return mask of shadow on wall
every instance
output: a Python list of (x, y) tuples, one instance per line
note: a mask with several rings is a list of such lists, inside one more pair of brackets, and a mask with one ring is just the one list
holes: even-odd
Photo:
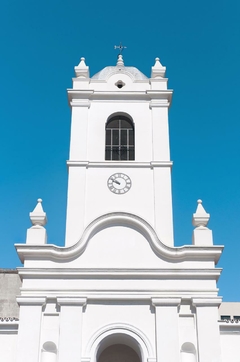
[(183, 344), (181, 348), (181, 362), (196, 362), (196, 351), (195, 347), (192, 343), (188, 342), (187, 342)]
[(55, 344), (56, 343), (50, 342), (52, 341), (48, 341), (43, 344), (43, 345), (41, 353), (41, 362), (56, 362), (57, 360), (57, 348)]

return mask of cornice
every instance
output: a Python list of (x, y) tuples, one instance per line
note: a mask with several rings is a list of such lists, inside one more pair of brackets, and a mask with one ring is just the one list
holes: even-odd
[(19, 274), (22, 278), (35, 279), (40, 278), (63, 279), (61, 278), (70, 279), (92, 279), (101, 278), (102, 280), (107, 279), (145, 279), (173, 279), (208, 279), (217, 281), (221, 273), (222, 269), (217, 268), (211, 269), (183, 269), (179, 268), (163, 269), (116, 269), (110, 268), (106, 269), (92, 268), (70, 268), (72, 269), (64, 268), (31, 268), (21, 267), (17, 269)]
[(76, 105), (80, 100), (81, 102), (85, 100), (94, 101), (126, 100), (131, 101), (148, 101), (155, 100), (162, 101), (159, 103), (161, 107), (162, 106), (168, 107), (171, 103), (172, 96), (173, 90), (159, 90), (127, 91), (123, 90), (111, 91), (102, 91), (90, 89), (86, 90), (67, 89), (69, 104), (72, 105)]
[(151, 169), (159, 167), (172, 167), (173, 163), (172, 161), (152, 161), (148, 162), (128, 161), (105, 161), (101, 162), (73, 160), (68, 160), (67, 162), (67, 166), (70, 167), (76, 167), (97, 168), (147, 168), (151, 168)]
[(77, 299), (82, 298), (83, 300), (87, 299), (88, 304), (92, 301), (113, 301), (117, 300), (136, 301), (142, 301), (146, 303), (152, 302), (153, 298), (157, 299), (178, 298), (186, 300), (192, 300), (192, 298), (199, 298), (203, 296), (206, 298), (216, 298), (219, 289), (208, 289), (210, 290), (202, 289), (169, 289), (159, 290), (159, 287), (155, 288), (143, 288), (134, 290), (114, 288), (103, 288), (100, 284), (99, 289), (95, 287), (87, 289), (67, 289), (62, 287), (54, 289), (52, 286), (48, 288), (22, 288), (21, 292), (24, 297), (41, 295), (45, 294), (47, 299), (54, 300), (58, 298)]
[(78, 242), (69, 247), (61, 247), (53, 245), (41, 245), (15, 244), (15, 247), (22, 262), (26, 259), (46, 259), (54, 261), (69, 261), (78, 257), (83, 253), (86, 248), (89, 241), (93, 235), (106, 228), (115, 225), (129, 227), (141, 233), (148, 241), (152, 249), (159, 257), (169, 261), (178, 262), (188, 260), (200, 260), (215, 261), (216, 264), (222, 252), (224, 246), (197, 246), (193, 245), (178, 247), (171, 247), (167, 246), (161, 242), (153, 228), (145, 220), (134, 214), (119, 212), (113, 212), (101, 216), (90, 223), (86, 228)]

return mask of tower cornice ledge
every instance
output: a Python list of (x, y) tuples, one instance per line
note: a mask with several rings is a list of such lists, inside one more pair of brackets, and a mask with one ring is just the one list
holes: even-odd
[(139, 232), (148, 240), (149, 244), (153, 250), (160, 258), (164, 258), (165, 260), (178, 262), (188, 260), (204, 260), (213, 261), (217, 263), (221, 255), (224, 246), (196, 246), (194, 245), (178, 247), (171, 247), (167, 246), (161, 242), (153, 228), (145, 220), (134, 214), (119, 212), (113, 212), (101, 216), (93, 221), (87, 226), (80, 239), (73, 245), (69, 247), (61, 247), (53, 245), (40, 245), (15, 244), (15, 247), (22, 262), (26, 259), (46, 259), (54, 261), (65, 261), (74, 259), (80, 256), (86, 248), (90, 239), (97, 233), (105, 228), (118, 225), (119, 226), (125, 226), (133, 229)]
[(67, 162), (67, 166), (70, 167), (76, 167), (97, 168), (129, 168), (150, 168), (152, 169), (158, 167), (172, 167), (173, 163), (172, 161), (152, 161), (148, 162), (126, 161), (106, 161), (102, 162), (92, 161), (94, 162), (88, 161), (68, 160)]
[(85, 90), (81, 90), (67, 89), (68, 96), (68, 100), (70, 105), (77, 105), (78, 101), (81, 102), (86, 101), (86, 99), (93, 101), (125, 100), (130, 101), (147, 101), (156, 100), (164, 102), (163, 105), (167, 106), (171, 104), (173, 90), (154, 90), (132, 91), (105, 91)]

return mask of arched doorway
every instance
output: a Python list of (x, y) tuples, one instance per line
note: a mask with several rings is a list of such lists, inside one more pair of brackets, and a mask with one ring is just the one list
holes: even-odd
[(130, 325), (120, 324), (111, 324), (103, 327), (93, 334), (86, 347), (86, 358), (82, 359), (91, 362), (104, 362), (110, 361), (109, 356), (111, 357), (111, 362), (118, 362), (121, 358), (121, 362), (147, 362), (150, 357), (152, 362), (156, 362), (152, 347), (146, 335), (138, 329)]
[(141, 362), (139, 356), (134, 349), (124, 344), (114, 344), (109, 346), (102, 351), (97, 359), (97, 362)]

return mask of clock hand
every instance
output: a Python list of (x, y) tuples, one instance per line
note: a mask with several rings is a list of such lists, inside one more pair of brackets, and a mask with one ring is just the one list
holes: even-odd
[(115, 180), (112, 179), (112, 181), (119, 185), (121, 184), (119, 181)]

